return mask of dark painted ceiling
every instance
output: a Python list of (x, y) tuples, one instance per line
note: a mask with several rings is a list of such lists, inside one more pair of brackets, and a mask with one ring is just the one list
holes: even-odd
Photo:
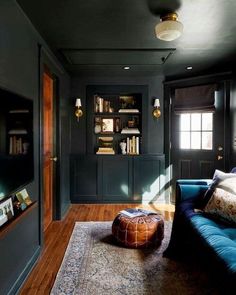
[[(123, 75), (144, 75), (163, 74), (168, 77), (175, 77), (233, 69), (233, 64), (236, 59), (236, 0), (183, 0), (180, 4), (178, 0), (51, 0), (18, 0), (18, 2), (37, 29), (63, 63), (66, 69), (73, 75)], [(184, 34), (176, 41), (168, 42), (158, 40), (155, 36), (154, 29), (159, 20), (159, 14), (166, 10), (176, 10), (184, 27)], [(131, 69), (127, 71), (122, 70), (124, 65), (130, 65)], [(191, 72), (185, 69), (190, 65), (194, 68)]]

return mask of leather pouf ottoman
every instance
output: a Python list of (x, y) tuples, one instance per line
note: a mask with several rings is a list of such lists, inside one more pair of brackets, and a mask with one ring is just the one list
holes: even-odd
[(134, 217), (129, 217), (121, 213), (119, 213), (114, 220), (112, 226), (112, 233), (115, 238), (118, 242), (124, 246), (132, 248), (145, 248), (151, 246), (159, 246), (164, 238), (164, 221), (162, 215), (158, 214), (152, 214)]

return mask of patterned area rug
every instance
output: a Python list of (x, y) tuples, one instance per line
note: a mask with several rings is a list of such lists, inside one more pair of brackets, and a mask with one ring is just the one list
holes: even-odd
[(210, 286), (207, 275), (195, 266), (172, 260), (162, 257), (162, 253), (167, 248), (171, 230), (171, 222), (165, 222), (165, 237), (160, 247), (156, 249), (129, 249), (118, 246), (113, 239), (111, 232), (111, 222), (80, 222), (76, 223), (71, 237), (61, 266), (50, 295), (126, 295), (175, 295), (218, 294), (218, 292)]

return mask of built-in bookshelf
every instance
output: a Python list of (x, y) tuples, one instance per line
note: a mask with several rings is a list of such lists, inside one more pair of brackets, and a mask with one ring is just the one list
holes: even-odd
[(112, 155), (116, 154), (129, 155), (138, 155), (142, 153), (142, 95), (137, 93), (135, 94), (107, 94), (97, 93), (93, 95), (93, 105), (92, 116), (91, 118), (93, 122), (93, 135), (94, 153), (100, 155)]

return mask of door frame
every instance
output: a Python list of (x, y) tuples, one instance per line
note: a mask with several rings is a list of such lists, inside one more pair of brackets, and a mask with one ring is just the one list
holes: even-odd
[(172, 194), (175, 190), (173, 187), (174, 183), (172, 177), (172, 169), (171, 146), (172, 132), (171, 127), (171, 123), (172, 101), (175, 89), (177, 88), (195, 86), (204, 84), (219, 83), (219, 82), (224, 83), (224, 91), (225, 105), (224, 112), (225, 116), (224, 127), (224, 167), (228, 170), (230, 166), (230, 137), (225, 136), (225, 131), (230, 129), (230, 99), (232, 72), (226, 72), (224, 73), (214, 74), (210, 75), (195, 77), (186, 78), (177, 80), (167, 81), (163, 82), (164, 88), (164, 147), (165, 158), (166, 180), (166, 188), (169, 199), (171, 203), (175, 203), (175, 198)]
[(53, 220), (57, 220), (60, 219), (60, 155), (61, 145), (60, 147), (59, 124), (59, 120), (60, 116), (59, 111), (59, 81), (56, 67), (54, 66), (54, 62), (47, 51), (40, 45), (38, 45), (39, 49), (39, 128), (40, 132), (39, 163), (39, 184), (40, 206), (40, 240), (43, 241), (44, 202), (43, 204), (44, 199), (43, 192), (44, 194), (43, 171), (43, 74), (45, 70), (45, 66), (48, 69), (54, 81), (53, 92), (54, 92), (53, 103), (53, 140), (54, 144), (53, 149), (54, 155), (58, 156), (57, 157), (57, 162), (54, 163), (53, 168), (53, 194), (52, 203), (53, 201), (52, 212)]

